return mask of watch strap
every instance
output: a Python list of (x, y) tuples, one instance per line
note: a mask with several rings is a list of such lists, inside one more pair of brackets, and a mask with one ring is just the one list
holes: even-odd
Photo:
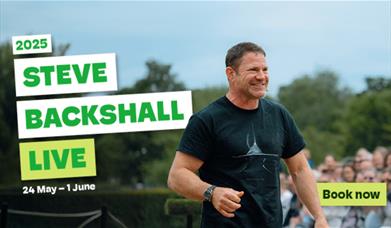
[(207, 201), (211, 202), (212, 197), (214, 189), (217, 187), (213, 185), (210, 186), (205, 190), (204, 195), (204, 199)]

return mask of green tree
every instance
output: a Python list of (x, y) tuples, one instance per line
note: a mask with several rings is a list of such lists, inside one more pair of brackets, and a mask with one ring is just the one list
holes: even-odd
[(227, 87), (221, 86), (219, 87), (209, 87), (201, 89), (197, 89), (192, 91), (193, 105), (194, 110), (193, 111), (194, 113), (199, 111), (201, 110), (218, 98), (225, 95), (227, 91)]
[(387, 89), (391, 89), (391, 79), (386, 78), (382, 77), (368, 77), (365, 79), (367, 84), (367, 90), (364, 92), (374, 91), (374, 92), (378, 91), (377, 92)]
[(109, 134), (96, 136), (96, 151), (98, 175), (97, 177), (100, 181), (119, 184), (130, 185), (144, 182), (144, 174), (142, 168), (145, 163), (160, 158), (162, 154), (163, 146), (160, 144), (155, 142), (152, 132), (137, 132), (133, 133)]
[(347, 155), (352, 155), (359, 147), (365, 147), (371, 150), (380, 145), (387, 146), (391, 146), (391, 86), (390, 79), (382, 78), (367, 78), (367, 90), (355, 96), (349, 103), (343, 119), (343, 130), (345, 138), (345, 150)]
[(343, 152), (342, 137), (339, 128), (339, 121), (342, 117), (346, 105), (351, 95), (350, 89), (346, 88), (341, 88), (338, 83), (338, 76), (333, 72), (329, 70), (325, 70), (316, 73), (315, 75), (305, 75), (295, 80), (289, 85), (281, 87), (278, 94), (278, 100), (290, 111), (299, 127), (302, 131), (307, 143), (307, 147), (312, 151), (312, 157), (316, 162), (320, 162), (326, 153), (331, 153), (337, 156), (341, 156)]
[(175, 91), (184, 90), (185, 88), (184, 83), (176, 81), (176, 75), (171, 73), (171, 65), (167, 64), (162, 64), (154, 60), (148, 60), (146, 64), (148, 72), (144, 79), (138, 80), (134, 86), (134, 89), (139, 92), (154, 92)]
[(176, 80), (176, 75), (170, 72), (171, 70), (171, 64), (164, 64), (160, 63), (155, 60), (148, 60), (146, 63), (147, 70), (147, 74), (143, 78), (139, 80), (131, 87), (125, 88), (118, 92), (118, 94), (142, 93), (157, 92), (176, 91), (180, 91), (185, 89), (184, 83)]
[(278, 94), (278, 98), (281, 103), (285, 105), (295, 118), (295, 120), (302, 129), (310, 126), (322, 131), (327, 131), (334, 130), (334, 126), (333, 124), (342, 114), (347, 101), (351, 94), (350, 90), (346, 88), (340, 88), (338, 84), (338, 77), (334, 72), (326, 70), (328, 71), (320, 71), (313, 76), (305, 75), (293, 81), (290, 85), (281, 87)]

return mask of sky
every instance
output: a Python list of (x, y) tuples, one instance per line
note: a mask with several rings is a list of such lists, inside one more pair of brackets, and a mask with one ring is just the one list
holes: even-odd
[(137, 2), (73, 1), (69, 2), (51, 1), (2, 1), (0, 3), (0, 43), (10, 41), (12, 36), (30, 34), (45, 34), (50, 33), (55, 44), (72, 44), (66, 55), (76, 55), (114, 52), (117, 56), (117, 75), (120, 88), (130, 86), (146, 74), (145, 61), (153, 59), (165, 64), (171, 64), (173, 73), (191, 89), (215, 86), (227, 85), (224, 62), (226, 51), (237, 42), (250, 41), (261, 45), (266, 50), (270, 76), (269, 95), (276, 96), (280, 86), (287, 85), (304, 74), (312, 74), (324, 69), (334, 70), (339, 76), (341, 87), (351, 87), (355, 93), (365, 89), (365, 76), (380, 76), (391, 77), (391, 1), (371, 2), (329, 2), (292, 1), (284, 2), (235, 2), (231, 1), (173, 2)]

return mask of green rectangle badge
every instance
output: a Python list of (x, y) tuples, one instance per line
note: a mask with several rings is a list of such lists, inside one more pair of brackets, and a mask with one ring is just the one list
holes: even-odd
[(385, 183), (318, 183), (317, 185), (321, 206), (386, 206), (387, 202), (387, 189)]
[(75, 140), (66, 140), (52, 141), (36, 142), (20, 143), (20, 153), (21, 175), (21, 179), (24, 180), (52, 179), (59, 178), (82, 177), (89, 176), (96, 176), (95, 154), (94, 139), (79, 139)]

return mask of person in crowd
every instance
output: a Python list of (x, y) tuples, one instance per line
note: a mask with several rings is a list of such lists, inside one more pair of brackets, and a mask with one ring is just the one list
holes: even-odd
[(281, 201), (283, 216), (284, 219), (290, 207), (290, 202), (293, 195), (291, 191), (288, 188), (289, 183), (288, 178), (286, 173), (282, 172), (280, 172), (280, 189), (281, 193), (280, 197)]
[(364, 173), (363, 171), (358, 171), (356, 174), (355, 182), (360, 183), (365, 182), (365, 178)]
[[(376, 228), (381, 227), (382, 224), (382, 220), (384, 220), (384, 207), (376, 207), (370, 206), (372, 207), (363, 207), (363, 212), (366, 216), (365, 222), (364, 225), (365, 228)], [(364, 176), (365, 182), (379, 182), (382, 181), (376, 177), (378, 177), (376, 168), (372, 168), (364, 171)]]
[(367, 169), (363, 171), (362, 170), (363, 174), (364, 182), (378, 182), (381, 180), (377, 179), (377, 172), (375, 168), (370, 168), (368, 169)]
[(368, 150), (364, 148), (361, 148), (357, 150), (354, 162), (355, 162), (355, 167), (354, 167), (357, 172), (359, 172), (361, 171), (372, 167), (372, 156)]
[(341, 223), (339, 227), (344, 228), (357, 228), (364, 227), (365, 221), (365, 215), (362, 209), (362, 207), (356, 206), (351, 206), (353, 207), (349, 207), (347, 214), (343, 217)]
[(334, 172), (337, 166), (337, 164), (336, 160), (334, 156), (330, 154), (329, 154), (327, 155), (326, 155), (324, 159), (324, 163), (326, 167), (328, 173), (331, 174)]
[(344, 164), (342, 168), (342, 181), (345, 182), (354, 182), (356, 177), (356, 173), (354, 169), (354, 165), (353, 162), (348, 162)]
[(386, 154), (387, 156), (388, 151), (385, 147), (379, 146), (378, 147), (377, 146), (373, 152), (372, 161), (373, 165), (377, 170), (378, 171), (382, 171), (384, 167), (384, 162)]
[(382, 226), (387, 227), (391, 227), (391, 167), (385, 170), (386, 174), (384, 175), (385, 179), (382, 180), (387, 184), (387, 205), (383, 209), (381, 212), (380, 217), (382, 222)]
[[(347, 213), (350, 207), (338, 206), (326, 206), (322, 207), (327, 220), (330, 227), (340, 227), (342, 222), (342, 220)], [(334, 176), (329, 174), (325, 169), (321, 168), (323, 171), (319, 178), (317, 180), (318, 183), (324, 183), (335, 182)]]
[[(368, 180), (373, 180), (375, 176), (374, 172), (372, 173), (370, 169), (366, 163), (363, 167), (362, 162), (368, 158), (370, 154), (366, 149), (360, 148), (357, 152), (355, 157), (354, 164), (354, 168), (357, 172), (355, 182), (368, 182)], [(365, 219), (366, 215), (365, 212), (361, 206), (350, 206), (347, 213), (342, 219), (340, 227), (342, 228), (365, 227)]]
[(388, 152), (385, 157), (384, 160), (384, 168), (391, 168), (391, 152)]
[(383, 177), (382, 181), (386, 183), (387, 189), (387, 205), (384, 207), (379, 207), (379, 209), (368, 214), (366, 221), (366, 227), (364, 228), (381, 227), (391, 227), (391, 167), (386, 169), (385, 169), (383, 173)]
[(368, 153), (361, 161), (360, 167), (361, 169), (361, 171), (365, 171), (370, 169), (374, 169), (372, 161), (372, 154)]
[(330, 170), (326, 168), (326, 165), (322, 164), (320, 166), (319, 164), (318, 170), (319, 174), (317, 180), (319, 182), (335, 182), (335, 180), (333, 178), (333, 172), (330, 172)]
[(335, 182), (341, 182), (342, 180), (342, 175), (343, 167), (341, 163), (340, 162), (336, 162), (336, 167), (334, 171), (331, 175)]
[(329, 154), (327, 154), (324, 159), (323, 163), (318, 166), (317, 172), (318, 173), (314, 175), (319, 179), (323, 180), (327, 180), (331, 182), (336, 182), (335, 173), (337, 167), (337, 163), (333, 155)]
[(309, 149), (305, 148), (304, 147), (303, 151), (309, 165), (311, 169), (315, 169), (315, 163), (311, 158), (311, 151)]

